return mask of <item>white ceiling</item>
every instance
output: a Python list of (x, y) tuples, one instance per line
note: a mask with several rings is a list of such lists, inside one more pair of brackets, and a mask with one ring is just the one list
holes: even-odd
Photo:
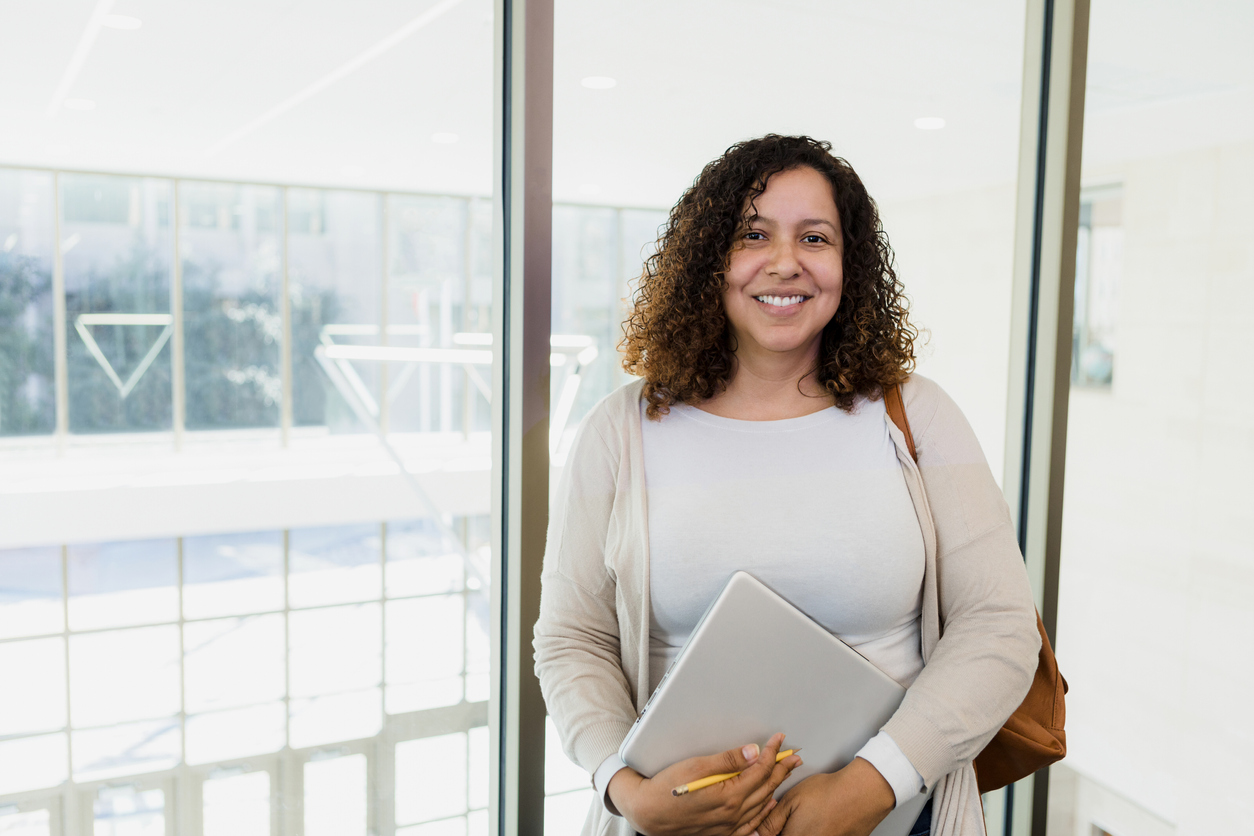
[[(491, 189), (493, 23), (491, 0), (57, 0), (0, 0), (0, 163), (483, 195)], [(769, 132), (805, 132), (828, 140), (860, 170), (874, 195), (889, 200), (1012, 182), (1017, 164), (1024, 0), (882, 0), (873, 4), (848, 0), (556, 0), (554, 191), (558, 201), (667, 207), (707, 161), (738, 139)], [(1233, 0), (1183, 4), (1142, 0), (1093, 0), (1086, 165), (1254, 137), (1254, 64), (1246, 47), (1254, 31), (1254, 4)], [(92, 27), (93, 14), (126, 15), (143, 21), (137, 30)], [(594, 74), (618, 80), (611, 90), (586, 90), (579, 81)], [(918, 131), (914, 119), (943, 116), (944, 130)], [(432, 142), (436, 133), (457, 133), (453, 144)], [(71, 109), (74, 99), (94, 101), (93, 110)]]

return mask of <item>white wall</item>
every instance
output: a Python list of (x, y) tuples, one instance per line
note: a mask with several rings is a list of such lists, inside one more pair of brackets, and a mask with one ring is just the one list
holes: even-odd
[(1072, 390), (1057, 645), (1061, 668), (1071, 684), (1068, 706), (1069, 765), (1090, 786), (1103, 787), (1173, 825), (1181, 836), (1249, 832), (1254, 816), (1254, 696), (1254, 371), (1249, 347), (1254, 321), (1254, 143), (1247, 142), (1126, 163), (1101, 172), (1100, 182), (1122, 181), (1125, 253), (1112, 390)]
[(995, 476), (1001, 480), (1004, 448), (1014, 233), (1015, 191), (1012, 182), (1003, 186), (933, 196), (915, 200), (886, 203), (881, 206), (882, 220), (897, 255), (897, 272), (912, 302), (912, 321), (927, 331), (916, 347), (919, 357), (918, 371), (936, 380), (956, 401), (974, 428)]

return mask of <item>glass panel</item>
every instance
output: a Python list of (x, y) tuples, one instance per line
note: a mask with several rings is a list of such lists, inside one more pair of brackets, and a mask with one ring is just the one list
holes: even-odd
[(101, 788), (93, 802), (94, 836), (163, 836), (165, 828), (164, 793), (159, 789), (138, 790), (132, 786)]
[(51, 836), (51, 822), (49, 809), (24, 812), (6, 812), (0, 809), (0, 836)]
[(52, 177), (49, 173), (0, 169), (0, 436), (52, 433), (55, 417), (52, 281), (53, 237)]
[[(468, 223), (469, 200), (447, 197), (390, 196), (388, 301), (389, 345), (464, 350), (452, 337), (467, 326), (463, 316), (469, 281), (468, 252), (476, 242)], [(469, 374), (488, 372), (487, 365), (471, 371), (443, 362), (418, 361), (387, 364), (390, 412), (389, 426), (393, 431), (462, 432), (466, 406), (462, 393), (469, 393)]]
[(588, 813), (589, 806), (597, 798), (594, 789), (585, 787), (583, 789), (547, 796), (545, 800), (545, 818), (544, 831), (547, 836), (557, 836), (579, 831)]
[(292, 748), (306, 748), (344, 741), (372, 737), (380, 731), (383, 719), (381, 694), (379, 687), (361, 691), (302, 699), (292, 699), (290, 705), (290, 744)]
[(563, 753), (560, 739), (551, 717), (546, 717), (545, 750), (545, 791), (551, 794), (587, 788), (588, 784), (588, 776), (586, 772), (568, 759)]
[[(555, 8), (554, 145), (554, 333), (587, 333), (598, 338), (599, 357), (590, 367), (567, 426), (576, 425), (602, 386), (616, 385), (619, 312), (626, 282), (640, 275), (643, 250), (662, 218), (702, 169), (735, 141), (769, 133), (804, 134), (833, 142), (833, 153), (850, 161), (876, 201), (916, 323), (929, 329), (930, 342), (918, 341), (919, 371), (945, 386), (974, 427), (997, 478), (1002, 474), (1009, 323), (1025, 3), (959, 2), (940, 7), (910, 6), (908, 26), (899, 6), (853, 11), (843, 4), (775, 5), (748, 26), (716, 0), (701, 0), (606, 29), (598, 5), (559, 1)], [(772, 39), (791, 44), (791, 67), (802, 75), (836, 79), (861, 78), (891, 55), (893, 68), (857, 84), (781, 87), (765, 77), (745, 79), (734, 94), (748, 106), (731, 108), (714, 120), (681, 93), (653, 95), (682, 79), (683, 90), (717, 89), (726, 82), (718, 64), (690, 59), (704, 49), (726, 54), (751, 54)], [(585, 86), (582, 80), (612, 67), (613, 85)], [(632, 217), (625, 208), (616, 233), (607, 213), (625, 207), (648, 212)], [(670, 129), (643, 135), (633, 127), (646, 119)], [(554, 369), (552, 403), (560, 404), (561, 369)], [(657, 48), (644, 60), (637, 45), (647, 41)], [(693, 19), (707, 24), (694, 40)]]
[(271, 820), (270, 801), (270, 773), (262, 771), (209, 779), (203, 784), (203, 836), (269, 836)]
[(325, 426), (331, 431), (369, 431), (378, 419), (380, 368), (378, 362), (319, 356), (315, 349), (345, 345), (380, 345), (379, 323), (381, 314), (382, 264), (381, 198), (376, 194), (292, 189), (288, 190), (288, 247), (293, 349), (293, 421), (296, 426)]
[(191, 619), (279, 610), (284, 606), (284, 569), (282, 532), (276, 531), (191, 537), (183, 538), (183, 606), (185, 618)]
[(180, 709), (179, 631), (177, 626), (171, 625), (70, 636), (70, 655), (71, 706), (74, 726), (80, 728), (177, 714)]
[(65, 646), (63, 637), (0, 643), (0, 674), (5, 684), (0, 689), (0, 737), (61, 729), (66, 725)]
[(93, 175), (62, 175), (61, 180), (61, 241), (65, 278), (69, 389), (70, 429), (75, 432), (126, 431), (164, 429), (171, 427), (172, 406), (170, 338), (175, 327), (170, 305), (172, 238), (170, 220), (170, 181)]
[(174, 540), (148, 540), (141, 541), (69, 546), (69, 622), (72, 630), (84, 630), (177, 620), (179, 610), (177, 545)]
[(489, 805), (489, 784), (488, 777), (489, 755), (489, 729), (486, 725), (470, 729), (468, 733), (468, 806), (472, 811), (486, 809)]
[(464, 815), (467, 811), (467, 733), (458, 733), (400, 742), (395, 749), (397, 786), (409, 788), (407, 792), (396, 794), (396, 824), (402, 825)]
[(382, 555), (381, 526), (377, 524), (297, 529), (290, 531), (289, 548), (289, 600), (292, 607), (304, 607), (376, 599), (382, 596)]
[(278, 427), (282, 392), (280, 353), (282, 334), (282, 251), (281, 242), (282, 208), (279, 188), (183, 182), (181, 189), (180, 245), (184, 286), (187, 423), (188, 429), (219, 429), (243, 427)]
[(490, 678), (489, 674), (491, 651), (489, 633), (492, 621), (490, 596), (486, 588), (467, 594), (466, 631), (466, 689), (465, 700), (472, 702), (483, 701), (489, 699)]
[(64, 629), (64, 605), (62, 595), (61, 549), (57, 547), (0, 550), (0, 639), (60, 632)]
[(282, 702), (191, 716), (186, 719), (186, 759), (188, 763), (197, 764), (228, 760), (277, 751), (284, 746), (286, 737), (286, 708)]
[(432, 519), (388, 522), (386, 543), (387, 559), (386, 591), (389, 597), (398, 597), (457, 591), (462, 588), (464, 568), (461, 555), (451, 548), (444, 534)]
[(304, 764), (304, 836), (366, 836), (368, 827), (367, 798), (367, 764), (365, 755), (355, 754), (324, 760), (311, 761)]
[(189, 713), (196, 713), (281, 699), (285, 692), (285, 638), (284, 620), (281, 614), (190, 623), (184, 625), (184, 668), (185, 710)]
[(467, 836), (467, 818), (463, 816), (435, 822), (401, 828), (397, 829), (397, 836)]
[(36, 737), (22, 738), (0, 742), (0, 796), (59, 785), (68, 778), (67, 739), (63, 732)]
[(378, 603), (296, 612), (289, 614), (291, 692), (293, 696), (307, 696), (340, 692), (379, 684), (381, 677), (381, 611)]
[[(464, 622), (462, 595), (445, 595), (387, 602), (387, 709), (390, 714), (454, 704), (463, 700), (464, 647), (459, 629)], [(440, 641), (431, 640), (439, 635)]]
[(175, 717), (165, 719), (127, 724), (90, 730), (73, 732), (74, 781), (84, 782), (120, 776), (147, 773), (174, 768), (181, 759), (179, 720)]
[(1192, 7), (1093, 0), (1091, 11), (1081, 178), (1081, 224), (1077, 263), (1072, 376), (1069, 404), (1056, 641), (1059, 663), (1071, 686), (1067, 701), (1068, 758), (1050, 769), (1049, 834), (1134, 833), (1152, 836), (1249, 830), (1254, 719), (1248, 710), (1254, 679), (1249, 650), (1254, 643), (1254, 548), (1250, 536), (1254, 489), (1247, 475), (1254, 462), (1254, 394), (1248, 344), (1254, 317), (1254, 123), (1244, 116), (1254, 112), (1254, 67), (1247, 58), (1254, 6), (1233, 0)]

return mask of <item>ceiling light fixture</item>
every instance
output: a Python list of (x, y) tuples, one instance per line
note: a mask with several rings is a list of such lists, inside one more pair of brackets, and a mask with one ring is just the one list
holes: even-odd
[(615, 87), (617, 83), (615, 79), (603, 76), (590, 76), (582, 79), (581, 83), (583, 87), (590, 89), (609, 89)]
[(101, 20), (101, 25), (109, 28), (121, 30), (135, 30), (141, 28), (142, 22), (140, 19), (132, 16), (124, 15), (109, 14), (103, 16)]
[(67, 98), (62, 104), (67, 109), (79, 111), (89, 111), (94, 110), (96, 106), (96, 102), (90, 99), (76, 98)]
[(439, 132), (432, 135), (431, 141), (437, 144), (452, 144), (457, 142), (459, 138), (458, 134), (449, 132)]
[(945, 120), (940, 117), (921, 117), (914, 120), (914, 125), (917, 129), (924, 130), (938, 130), (945, 127)]

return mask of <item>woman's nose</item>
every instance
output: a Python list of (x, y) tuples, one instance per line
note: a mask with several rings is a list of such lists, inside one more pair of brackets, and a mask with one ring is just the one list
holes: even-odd
[(791, 242), (779, 242), (772, 248), (770, 260), (767, 265), (768, 274), (782, 278), (790, 278), (800, 273), (800, 264)]

